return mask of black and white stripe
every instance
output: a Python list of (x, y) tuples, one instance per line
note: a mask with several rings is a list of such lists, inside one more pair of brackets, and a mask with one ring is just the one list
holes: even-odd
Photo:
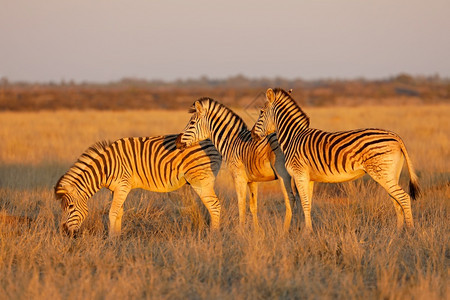
[(123, 212), (123, 204), (130, 190), (136, 188), (141, 188), (157, 192), (167, 192), (175, 190), (187, 183), (191, 185), (208, 209), (211, 216), (211, 226), (215, 229), (219, 227), (220, 209), (220, 203), (214, 191), (215, 178), (221, 166), (221, 156), (210, 141), (206, 141), (181, 151), (177, 149), (175, 144), (177, 135), (166, 135), (168, 136), (145, 137), (133, 137), (120, 139), (112, 143), (106, 142), (97, 143), (84, 152), (77, 161), (58, 181), (55, 187), (55, 192), (57, 199), (61, 200), (61, 206), (63, 211), (62, 226), (66, 232), (73, 233), (77, 231), (88, 213), (87, 200), (104, 186), (114, 192), (113, 200), (109, 214), (110, 228), (110, 235), (119, 235), (121, 230), (121, 220)]
[(413, 199), (419, 194), (418, 180), (403, 142), (399, 136), (392, 132), (380, 129), (361, 129), (349, 131), (328, 133), (317, 129), (309, 128), (309, 118), (301, 109), (288, 93), (281, 89), (268, 89), (266, 96), (267, 100), (258, 120), (252, 129), (252, 133), (255, 138), (261, 138), (273, 132), (277, 133), (280, 146), (286, 158), (286, 167), (290, 175), (294, 178), (301, 200), (307, 229), (312, 229), (310, 216), (313, 182), (341, 182), (355, 179), (367, 173), (376, 181), (385, 188), (393, 200), (397, 215), (397, 224), (399, 228), (403, 227), (404, 220), (409, 228), (414, 227), (410, 200), (410, 196), (397, 184), (405, 158), (410, 175), (410, 192)]
[(238, 199), (240, 223), (241, 227), (245, 224), (246, 206), (246, 187), (248, 186), (250, 194), (250, 209), (252, 213), (255, 228), (259, 228), (257, 213), (257, 182), (279, 179), (284, 197), (286, 208), (286, 213), (284, 225), (285, 231), (289, 229), (292, 216), (291, 208), (295, 198), (292, 190), (291, 179), (285, 168), (284, 156), (279, 147), (275, 133), (257, 142), (251, 138), (251, 134), (243, 120), (230, 109), (210, 98), (201, 98), (195, 102), (190, 111), (193, 115), (186, 127), (179, 136), (177, 142), (177, 147), (182, 148), (206, 139), (210, 139), (221, 154), (229, 169), (233, 178)]

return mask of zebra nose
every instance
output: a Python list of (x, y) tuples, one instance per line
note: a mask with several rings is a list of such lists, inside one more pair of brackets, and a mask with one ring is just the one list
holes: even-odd
[(68, 223), (63, 223), (61, 227), (62, 227), (63, 232), (68, 236), (71, 237), (75, 237), (77, 232), (77, 230), (69, 229), (68, 225), (66, 224)]
[(62, 231), (66, 234), (69, 235), (70, 235), (70, 231), (68, 227), (67, 223), (63, 223), (61, 226)]
[(251, 133), (252, 139), (256, 140), (254, 141), (258, 141), (262, 138), (253, 131), (255, 130), (252, 130)]
[(186, 147), (186, 143), (181, 142), (181, 140), (182, 134), (179, 134), (176, 140), (176, 147), (177, 149), (184, 150)]

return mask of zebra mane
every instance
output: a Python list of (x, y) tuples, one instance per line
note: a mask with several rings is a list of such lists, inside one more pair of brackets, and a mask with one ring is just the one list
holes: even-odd
[(76, 172), (75, 169), (80, 169), (80, 166), (87, 166), (83, 163), (87, 160), (92, 160), (92, 157), (96, 157), (99, 153), (103, 152), (106, 148), (112, 144), (110, 141), (104, 140), (97, 142), (91, 146), (86, 150), (83, 153), (79, 158), (65, 174), (60, 177), (56, 184), (54, 188), (55, 196), (56, 194), (56, 199), (59, 199), (63, 196), (57, 192), (61, 185), (62, 181), (74, 181), (70, 178), (75, 178), (79, 176), (79, 172)]
[[(238, 115), (232, 110), (226, 106), (219, 102), (211, 98), (207, 97), (204, 97), (197, 100), (199, 102), (205, 107), (208, 107), (208, 111), (212, 111), (213, 109), (218, 108), (217, 110), (225, 110), (234, 117), (241, 127), (248, 130), (248, 128), (246, 124), (240, 116)], [(194, 104), (190, 109), (189, 112), (196, 112)]]
[(301, 112), (302, 116), (302, 123), (307, 126), (308, 128), (310, 124), (310, 120), (309, 117), (301, 108), (293, 98), (292, 99), (291, 93), (286, 92), (284, 89), (280, 88), (274, 88), (273, 91), (275, 95), (276, 102), (283, 103), (290, 102)]
[(103, 140), (98, 142), (97, 142), (88, 148), (82, 155), (82, 156), (86, 154), (86, 155), (91, 153), (93, 152), (97, 152), (101, 151), (105, 149), (112, 144), (112, 142), (108, 140)]

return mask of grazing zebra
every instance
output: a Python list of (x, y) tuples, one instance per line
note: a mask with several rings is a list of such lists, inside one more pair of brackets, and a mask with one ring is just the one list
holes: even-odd
[(144, 137), (133, 137), (120, 139), (112, 143), (106, 142), (101, 142), (94, 145), (81, 155), (77, 162), (59, 179), (55, 187), (56, 198), (61, 201), (61, 205), (63, 212), (62, 227), (65, 232), (71, 235), (78, 231), (88, 212), (87, 200), (103, 187), (110, 189), (114, 193), (109, 215), (110, 226), (109, 231), (110, 236), (120, 235), (121, 230), (121, 221), (123, 213), (123, 204), (130, 190), (136, 188), (141, 188), (157, 192), (167, 192), (177, 190), (186, 183), (191, 185), (209, 211), (211, 218), (211, 227), (216, 230), (219, 226), (220, 210), (220, 203), (214, 191), (215, 178), (221, 166), (221, 156), (210, 141), (206, 141), (181, 151), (177, 149), (175, 143), (177, 135), (166, 135), (168, 136)]
[(301, 201), (305, 217), (306, 229), (313, 230), (310, 215), (312, 194), (314, 182), (341, 182), (355, 179), (367, 173), (386, 190), (392, 198), (397, 213), (397, 228), (403, 228), (404, 219), (408, 228), (414, 228), (410, 197), (398, 184), (400, 174), (405, 157), (410, 176), (410, 194), (413, 199), (420, 194), (417, 178), (403, 142), (399, 136), (392, 132), (379, 129), (361, 129), (349, 131), (328, 133), (317, 129), (309, 128), (309, 119), (288, 93), (281, 89), (268, 89), (266, 93), (267, 100), (258, 120), (252, 130), (252, 134), (255, 139), (263, 137), (273, 132), (277, 133), (280, 146), (285, 156), (287, 170), (294, 179)]
[(291, 206), (295, 200), (291, 184), (291, 178), (285, 168), (284, 156), (279, 147), (275, 133), (266, 139), (256, 141), (251, 138), (251, 133), (242, 119), (230, 109), (210, 98), (201, 98), (195, 102), (189, 112), (193, 114), (189, 122), (177, 139), (177, 147), (182, 149), (202, 140), (210, 139), (221, 154), (230, 171), (234, 182), (238, 200), (240, 225), (244, 227), (246, 211), (246, 187), (248, 186), (250, 194), (250, 208), (255, 229), (259, 229), (257, 213), (257, 182), (279, 179), (285, 200), (286, 210), (284, 225), (285, 230), (289, 229), (292, 216)]

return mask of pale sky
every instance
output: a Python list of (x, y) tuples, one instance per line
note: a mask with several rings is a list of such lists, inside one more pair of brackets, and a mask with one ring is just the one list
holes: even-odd
[(414, 75), (439, 75), (450, 78), (450, 0), (300, 0), (296, 1), (236, 0), (219, 1), (209, 0), (160, 0), (0, 0), (0, 76), (13, 81), (21, 80), (42, 82), (67, 80), (104, 82), (118, 80), (125, 77), (172, 80), (206, 76), (217, 79), (239, 74), (254, 78), (282, 76), (289, 79), (346, 78), (384, 78), (404, 72)]

